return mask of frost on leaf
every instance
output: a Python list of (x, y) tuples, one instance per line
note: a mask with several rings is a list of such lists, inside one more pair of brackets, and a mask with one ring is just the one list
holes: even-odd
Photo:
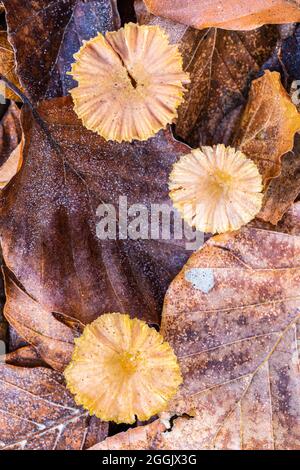
[(212, 147), (204, 147), (194, 150), (188, 155), (183, 156), (174, 166), (170, 178), (170, 195), (174, 205), (189, 224), (204, 232), (220, 233), (235, 230), (249, 222), (259, 212), (262, 201), (262, 180), (257, 168), (251, 160), (247, 159), (243, 153), (232, 148), (220, 145)]
[(76, 62), (73, 64), (71, 74), (78, 83), (78, 87), (71, 90), (76, 113), (87, 128), (96, 132), (107, 140), (121, 141), (146, 140), (162, 129), (177, 116), (177, 109), (183, 100), (184, 83), (188, 83), (188, 75), (182, 70), (182, 59), (177, 47), (169, 44), (168, 36), (158, 27), (150, 26), (140, 26), (130, 23), (116, 32), (109, 32), (104, 36), (100, 34), (84, 44), (75, 56)]
[(75, 396), (76, 403), (83, 406), (98, 417), (105, 421), (113, 421), (121, 423), (134, 423), (137, 417), (143, 421), (165, 409), (170, 399), (176, 392), (182, 380), (176, 357), (170, 347), (156, 330), (151, 328), (144, 322), (137, 319), (130, 319), (129, 315), (114, 314), (103, 315), (86, 327), (82, 336), (75, 341), (76, 345), (72, 360), (65, 373), (68, 388)]

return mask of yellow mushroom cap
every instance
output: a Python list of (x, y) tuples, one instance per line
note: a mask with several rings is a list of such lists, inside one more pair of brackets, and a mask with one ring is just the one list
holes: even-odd
[(189, 82), (188, 75), (182, 68), (182, 58), (176, 45), (170, 45), (167, 36), (159, 26), (148, 26), (129, 23), (117, 31), (108, 33), (104, 36), (100, 34), (84, 44), (74, 56), (76, 61), (72, 66), (71, 74), (78, 83), (78, 87), (71, 90), (75, 111), (87, 128), (98, 133), (107, 140), (121, 141), (146, 140), (168, 124), (177, 116), (177, 109), (183, 100), (184, 84)]
[(155, 329), (151, 328), (143, 321), (136, 319), (131, 319), (128, 314), (110, 313), (101, 316), (91, 324), (86, 326), (81, 337), (75, 340), (75, 348), (71, 362), (64, 372), (68, 388), (75, 396), (76, 403), (82, 406), (104, 421), (114, 421), (118, 423), (134, 423), (137, 418), (143, 421), (164, 410), (170, 399), (176, 392), (182, 380), (177, 359), (171, 347)]
[(236, 230), (254, 218), (261, 209), (262, 201), (262, 178), (255, 164), (241, 152), (223, 145), (219, 145), (212, 147), (203, 147), (199, 149), (192, 150), (190, 154), (184, 156), (175, 164), (171, 173), (169, 182), (170, 196), (176, 209), (180, 212), (184, 219), (192, 226), (203, 232), (220, 233)]

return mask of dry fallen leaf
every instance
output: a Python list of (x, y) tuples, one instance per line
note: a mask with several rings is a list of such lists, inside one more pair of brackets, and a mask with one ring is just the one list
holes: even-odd
[(18, 367), (0, 363), (0, 432), (1, 438), (0, 449), (11, 450), (80, 450), (90, 447), (107, 435), (108, 426), (95, 418), (90, 418), (87, 412), (77, 407), (63, 383), (63, 377), (59, 373), (46, 368), (38, 367), (30, 368)]
[[(15, 63), (14, 52), (11, 45), (8, 40), (6, 31), (0, 31), (0, 73), (8, 79), (14, 85), (21, 88), (15, 69)], [(4, 92), (5, 98), (16, 101), (20, 101), (20, 97), (14, 93), (4, 84)], [(1, 89), (1, 95), (3, 93)]]
[(168, 445), (180, 445), (179, 437), (186, 439), (183, 445), (193, 448), (276, 449), (297, 449), (300, 443), (299, 371), (297, 365), (297, 325), (300, 302), (297, 290), (300, 278), (299, 262), (300, 256), (300, 233), (298, 220), (298, 232), (293, 235), (254, 228), (245, 228), (233, 234), (214, 237), (201, 249), (192, 256), (182, 271), (172, 283), (166, 296), (161, 331), (173, 347), (179, 358), (185, 381), (181, 391), (170, 410), (171, 415), (186, 413), (197, 417), (189, 420), (182, 418), (169, 434)]
[(13, 101), (9, 106), (0, 123), (0, 167), (5, 163), (10, 156), (12, 152), (16, 149), (20, 142), (22, 137), (22, 132), (20, 120), (20, 111), (16, 105)]
[(23, 138), (20, 143), (5, 162), (0, 168), (0, 189), (3, 189), (9, 182), (17, 172), (18, 172), (22, 165), (23, 159), (23, 151), (24, 143)]
[[(194, 253), (182, 271), (171, 284), (166, 297), (163, 314), (162, 333), (171, 344), (178, 356), (184, 378), (183, 386), (169, 408), (169, 412), (161, 417), (163, 426), (157, 421), (143, 428), (128, 431), (124, 434), (114, 436), (99, 444), (96, 449), (237, 449), (249, 450), (260, 449), (300, 449), (300, 433), (299, 378), (297, 340), (300, 300), (297, 294), (300, 275), (299, 265), (300, 249), (300, 203), (287, 214), (285, 225), (280, 228), (281, 232), (275, 232), (261, 228), (245, 228), (236, 233), (217, 236), (209, 240), (203, 248)], [(168, 423), (168, 418), (176, 416), (172, 423)]]
[(70, 362), (74, 346), (74, 336), (76, 336), (79, 328), (72, 327), (63, 323), (40, 305), (16, 284), (9, 270), (3, 268), (5, 283), (6, 303), (4, 309), (4, 315), (7, 320), (21, 336), (25, 341), (33, 345), (45, 362), (51, 365), (54, 369), (62, 371), (67, 365)]
[(161, 439), (161, 434), (166, 430), (166, 426), (158, 420), (155, 420), (154, 422), (148, 425), (127, 430), (129, 431), (118, 433), (117, 435), (110, 437), (88, 449), (89, 450), (152, 450), (158, 447), (158, 443)]
[(267, 222), (277, 225), (283, 216), (299, 195), (300, 191), (300, 136), (296, 134), (294, 147), (292, 151), (282, 157), (281, 164), (281, 174), (277, 177), (271, 180), (264, 196), (263, 207), (262, 211), (258, 215), (259, 218)]
[(221, 143), (229, 146), (232, 142), (233, 134), (247, 100), (247, 95), (250, 82), (258, 72), (275, 48), (278, 37), (278, 32), (275, 26), (266, 26), (250, 32), (226, 31), (213, 28), (204, 31), (200, 31), (169, 20), (151, 15), (145, 16), (138, 8), (141, 2), (137, 2), (138, 21), (150, 25), (157, 25), (164, 29), (173, 43), (179, 43), (179, 47), (183, 57), (184, 69), (189, 73), (191, 81), (185, 94), (185, 99), (178, 111), (178, 119), (176, 125), (176, 133), (192, 146), (211, 145)]
[(235, 140), (235, 147), (238, 148), (256, 163), (263, 177), (264, 183), (280, 174), (281, 170), (281, 157), (293, 148), (295, 133), (300, 130), (300, 114), (283, 87), (280, 80), (280, 74), (276, 72), (271, 72), (267, 70), (263, 76), (252, 82), (249, 99), (240, 124)]
[(182, 23), (201, 29), (213, 26), (218, 28), (238, 30), (250, 30), (269, 23), (277, 24), (297, 22), (300, 21), (300, 4), (299, 0), (253, 0), (250, 2), (246, 0), (188, 0), (184, 2), (181, 0), (144, 0), (147, 7), (153, 14), (163, 16)]
[(25, 108), (22, 121), (25, 137), (24, 160), (22, 168), (7, 187), (2, 191), (1, 204), (1, 239), (5, 263), (14, 274), (19, 284), (28, 295), (38, 303), (41, 310), (62, 315), (63, 321), (76, 320), (83, 324), (90, 323), (103, 312), (112, 311), (128, 312), (151, 323), (159, 323), (161, 308), (165, 291), (188, 257), (184, 240), (135, 240), (129, 239), (101, 240), (96, 237), (97, 208), (101, 203), (103, 208), (112, 203), (118, 212), (119, 196), (128, 196), (128, 208), (134, 203), (144, 204), (149, 209), (151, 203), (164, 203), (171, 208), (171, 202), (168, 197), (168, 176), (174, 161), (190, 150), (187, 146), (174, 140), (169, 131), (160, 133), (154, 138), (144, 143), (136, 142), (129, 144), (108, 143), (82, 126), (74, 113), (71, 97), (43, 102), (38, 111), (49, 129), (45, 132)]
[(45, 367), (46, 365), (45, 363), (39, 355), (36, 349), (32, 346), (24, 346), (16, 350), (8, 353), (4, 357), (0, 356), (1, 362), (5, 362), (7, 364), (22, 367)]
[(200, 231), (214, 233), (221, 233), (238, 229), (252, 220), (257, 214), (261, 208), (262, 202), (262, 178), (255, 164), (241, 152), (233, 148), (222, 145), (211, 147), (201, 147), (201, 149), (193, 149), (190, 154), (184, 156), (174, 164), (169, 180), (170, 196), (175, 207), (190, 226), (194, 226)]
[(10, 41), (14, 48), (16, 54), (17, 68), (18, 75), (26, 93), (35, 103), (41, 99), (67, 95), (69, 90), (76, 84), (66, 73), (70, 69), (70, 65), (73, 61), (73, 55), (80, 47), (83, 40), (88, 40), (99, 32), (105, 32), (119, 27), (120, 19), (116, 9), (116, 0), (71, 0), (60, 2), (49, 0), (30, 0), (25, 2), (18, 0), (3, 0), (5, 8)]

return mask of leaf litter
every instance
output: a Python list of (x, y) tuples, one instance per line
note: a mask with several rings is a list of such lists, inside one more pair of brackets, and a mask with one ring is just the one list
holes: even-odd
[[(300, 214), (298, 172), (298, 143), (299, 119), (297, 91), (299, 52), (299, 27), (293, 23), (300, 19), (298, 2), (279, 0), (266, 12), (258, 2), (252, 2), (252, 17), (242, 16), (246, 3), (240, 0), (235, 14), (229, 1), (221, 16), (207, 9), (200, 22), (185, 5), (180, 11), (176, 2), (158, 1), (135, 2), (138, 22), (162, 28), (181, 51), (185, 71), (190, 72), (191, 82), (176, 119), (170, 127), (146, 141), (127, 143), (108, 142), (83, 127), (74, 112), (69, 90), (77, 84), (67, 74), (82, 43), (102, 33), (119, 29), (121, 22), (114, 0), (52, 2), (5, 0), (8, 37), (13, 51), (18, 82), (9, 75), (5, 78), (16, 85), (24, 102), (21, 113), (13, 102), (3, 105), (0, 141), (0, 171), (16, 157), (16, 150), (20, 149), (20, 158), (5, 180), (6, 186), (1, 192), (1, 241), (6, 294), (5, 317), (7, 324), (9, 351), (0, 367), (0, 411), (1, 449), (248, 449), (298, 449), (300, 445), (299, 414), (299, 379), (297, 339), (299, 333), (298, 264)], [(99, 242), (95, 234), (94, 212), (100, 202), (117, 204), (119, 196), (126, 195), (131, 202), (165, 202), (172, 208), (168, 193), (168, 180), (174, 164), (191, 151), (187, 143), (195, 149), (204, 145), (231, 145), (242, 151), (258, 166), (264, 181), (263, 207), (257, 218), (238, 230), (213, 237), (207, 233), (205, 245), (190, 256), (183, 243), (136, 240)], [(114, 311), (127, 312), (157, 327), (178, 358), (184, 381), (164, 411), (152, 421), (111, 436), (108, 425), (78, 406), (67, 389), (62, 373), (71, 360), (76, 340), (87, 326), (102, 314)], [(279, 27), (270, 23), (289, 23)], [(21, 148), (22, 133), (26, 143)]]

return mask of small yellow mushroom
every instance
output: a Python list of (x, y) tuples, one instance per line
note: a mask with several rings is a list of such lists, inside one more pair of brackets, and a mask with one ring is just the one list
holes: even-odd
[(74, 56), (76, 61), (72, 66), (71, 74), (78, 83), (78, 87), (71, 90), (75, 111), (86, 128), (96, 132), (107, 140), (121, 141), (146, 140), (160, 130), (164, 128), (177, 117), (177, 109), (183, 100), (184, 84), (189, 82), (188, 74), (183, 71), (182, 64), (182, 58), (176, 45), (170, 45), (168, 37), (159, 26), (140, 26), (136, 24), (130, 23), (119, 30), (114, 32), (109, 32), (104, 36), (100, 34), (84, 44)]
[(174, 165), (169, 181), (170, 196), (174, 206), (188, 223), (199, 231), (217, 233), (236, 230), (250, 221), (258, 214), (262, 205), (262, 178), (255, 164), (241, 152), (233, 148), (222, 145), (211, 147), (203, 147), (199, 149), (192, 150), (190, 154), (184, 156)]
[(171, 347), (155, 329), (151, 328), (143, 321), (136, 319), (131, 319), (128, 314), (110, 313), (101, 316), (91, 324), (86, 326), (81, 337), (75, 340), (75, 348), (71, 362), (64, 372), (68, 388), (75, 396), (76, 403), (87, 409), (91, 415), (95, 415), (105, 421), (114, 421), (118, 423), (134, 423), (137, 418), (144, 421), (165, 409), (169, 401), (177, 391), (182, 380), (177, 359)]

